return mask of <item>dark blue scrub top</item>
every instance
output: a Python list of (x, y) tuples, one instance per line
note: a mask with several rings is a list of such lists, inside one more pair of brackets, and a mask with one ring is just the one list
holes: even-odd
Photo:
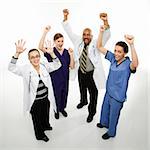
[[(68, 86), (69, 78), (69, 68), (70, 60), (70, 56), (68, 52), (68, 50), (64, 49), (63, 53), (62, 54), (62, 55), (58, 52), (56, 48), (54, 46), (54, 52), (55, 54), (59, 59), (62, 65), (59, 69), (54, 71), (50, 73), (52, 80), (53, 86), (55, 86), (55, 88), (60, 88), (63, 84), (67, 84), (65, 85)], [(51, 60), (52, 62), (52, 59), (50, 55), (51, 54), (45, 53), (44, 54), (44, 55), (50, 63)]]

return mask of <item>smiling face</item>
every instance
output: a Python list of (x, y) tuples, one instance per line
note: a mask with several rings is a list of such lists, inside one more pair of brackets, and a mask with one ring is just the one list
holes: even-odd
[(58, 39), (54, 41), (55, 46), (58, 50), (62, 50), (64, 42), (64, 38), (62, 37), (58, 38)]
[(124, 60), (124, 58), (126, 54), (123, 49), (124, 48), (118, 45), (116, 45), (115, 48), (114, 52), (115, 58), (117, 62), (121, 61), (123, 58)]
[(34, 67), (38, 67), (40, 63), (40, 54), (38, 50), (34, 49), (32, 50), (30, 50), (28, 54), (28, 58), (30, 62)]
[(114, 52), (115, 58), (117, 62), (121, 62), (125, 57), (125, 56), (128, 52), (128, 46), (125, 42), (121, 41), (120, 41), (116, 43)]
[(93, 36), (92, 35), (92, 31), (88, 28), (87, 28), (83, 30), (83, 34), (82, 38), (85, 44), (88, 45), (89, 45), (89, 44), (91, 41)]
[(62, 50), (63, 49), (64, 39), (63, 35), (60, 33), (56, 33), (54, 36), (54, 42), (55, 46), (57, 49), (58, 50)]

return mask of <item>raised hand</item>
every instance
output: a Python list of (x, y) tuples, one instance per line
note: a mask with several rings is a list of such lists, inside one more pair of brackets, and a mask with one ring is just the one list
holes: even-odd
[(134, 45), (134, 36), (130, 35), (124, 35), (125, 39), (130, 46), (131, 50), (131, 56), (132, 60), (130, 64), (130, 66), (131, 70), (135, 70), (138, 66), (139, 62), (138, 63), (138, 58)]
[(69, 10), (68, 9), (64, 9), (63, 12), (64, 16), (68, 16), (69, 14)]
[(105, 21), (109, 18), (107, 18), (107, 13), (100, 13), (99, 17), (100, 17), (101, 20)]
[(125, 39), (129, 45), (133, 44), (134, 42), (134, 36), (130, 35), (125, 35), (125, 37), (124, 35)]
[(52, 26), (48, 25), (44, 28), (44, 32), (46, 32), (46, 33), (50, 31), (51, 27)]
[(70, 48), (68, 50), (69, 55), (73, 55), (73, 50), (74, 49)]
[(51, 41), (49, 40), (48, 39), (45, 43), (44, 51), (50, 54), (54, 53), (53, 52), (53, 49), (51, 45)]
[(22, 39), (20, 40), (19, 40), (15, 43), (16, 47), (16, 53), (19, 54), (20, 54), (26, 50), (26, 48), (24, 48), (24, 46), (26, 42)]
[(66, 21), (68, 19), (69, 11), (68, 9), (65, 9), (63, 10), (64, 20), (62, 21)]

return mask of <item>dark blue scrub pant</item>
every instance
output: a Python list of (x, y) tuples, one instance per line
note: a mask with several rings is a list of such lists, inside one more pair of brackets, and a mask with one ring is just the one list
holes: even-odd
[(54, 90), (55, 100), (56, 100), (57, 112), (61, 112), (65, 110), (63, 109), (65, 109), (67, 104), (68, 90), (68, 83), (62, 82), (59, 87), (54, 86), (56, 85), (53, 86)]
[(116, 130), (120, 114), (120, 112), (123, 106), (123, 103), (118, 101), (113, 98), (106, 92), (105, 95), (104, 100), (102, 105), (101, 114), (100, 121), (101, 125), (102, 125), (107, 128), (108, 128), (108, 131), (107, 132), (109, 136), (114, 137), (116, 134)]

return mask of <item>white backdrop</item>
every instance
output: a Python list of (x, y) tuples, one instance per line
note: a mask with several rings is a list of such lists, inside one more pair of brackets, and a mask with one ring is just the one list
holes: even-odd
[[(146, 149), (148, 142), (148, 133), (150, 133), (148, 129), (148, 111), (148, 91), (150, 90), (148, 77), (149, 77), (148, 73), (149, 69), (148, 64), (148, 59), (150, 47), (150, 42), (149, 38), (150, 32), (150, 10), (150, 0), (127, 0), (123, 1), (117, 0), (88, 0), (47, 0), (4, 0), (0, 2), (0, 19), (1, 17), (0, 26), (0, 80), (0, 148), (17, 148), (22, 147), (12, 137), (15, 133), (17, 129), (13, 126), (10, 132), (6, 132), (13, 121), (19, 116), (22, 120), (22, 97), (23, 87), (21, 78), (14, 75), (7, 71), (7, 67), (11, 57), (15, 52), (15, 41), (21, 38), (25, 39), (27, 42), (26, 46), (28, 50), (32, 48), (37, 48), (39, 40), (42, 34), (43, 28), (47, 25), (51, 25), (52, 29), (48, 36), (51, 39), (56, 32), (60, 32), (64, 34), (65, 40), (65, 48), (74, 47), (65, 33), (61, 25), (63, 18), (62, 10), (67, 7), (70, 11), (69, 20), (74, 32), (80, 35), (82, 34), (82, 30), (86, 27), (90, 27), (92, 29), (94, 37), (96, 38), (98, 34), (99, 26), (102, 23), (99, 18), (99, 12), (107, 12), (111, 29), (111, 38), (107, 44), (106, 47), (113, 51), (114, 44), (118, 41), (123, 39), (124, 34), (133, 34), (135, 37), (135, 45), (139, 58), (139, 66), (136, 74), (131, 77), (128, 92), (128, 101), (124, 109), (121, 122), (129, 115), (131, 120), (133, 121), (130, 128), (120, 123), (122, 130), (125, 126), (125, 131), (122, 131), (122, 134), (127, 131), (129, 133), (133, 130), (135, 130), (135, 143), (124, 143), (123, 147), (135, 149), (142, 148)], [(69, 98), (74, 97), (74, 101), (69, 101), (68, 110), (73, 111), (77, 111), (75, 108), (79, 100), (79, 94), (77, 80), (70, 83), (70, 87)], [(26, 52), (20, 58), (19, 63), (24, 63), (28, 62)], [(144, 143), (140, 146), (138, 136), (143, 136)], [(106, 69), (106, 74), (107, 76), (108, 64), (103, 60), (104, 65)], [(27, 144), (29, 147), (38, 148), (38, 145)], [(115, 149), (120, 148), (121, 144), (115, 143)], [(97, 148), (101, 147), (101, 145), (96, 143), (93, 147)], [(112, 147), (113, 144), (107, 146), (103, 145), (104, 150), (106, 148)], [(102, 103), (103, 93), (99, 99), (99, 103)], [(59, 142), (52, 146), (55, 148), (59, 147)], [(73, 142), (70, 148), (76, 148)], [(125, 123), (128, 124), (128, 118)], [(99, 120), (98, 117), (95, 123)], [(74, 93), (78, 93), (75, 96)], [(99, 116), (99, 110), (97, 115)], [(122, 141), (124, 140), (122, 135)], [(64, 143), (65, 147), (68, 148)], [(86, 146), (81, 149), (86, 148)]]

